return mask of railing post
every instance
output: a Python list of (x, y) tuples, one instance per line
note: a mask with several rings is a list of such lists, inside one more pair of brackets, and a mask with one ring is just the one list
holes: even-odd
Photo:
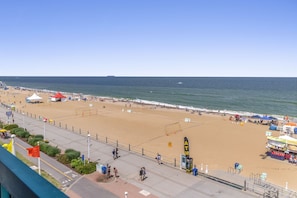
[(72, 125), (72, 133), (74, 131), (74, 127)]
[(96, 134), (96, 140), (98, 140), (98, 134)]
[(174, 167), (176, 167), (176, 158), (174, 158)]
[(81, 134), (81, 128), (79, 128), (79, 134)]
[(144, 149), (142, 147), (142, 155), (144, 155)]
[(106, 144), (108, 141), (107, 136), (106, 138)]
[(118, 147), (118, 139), (116, 142), (116, 147)]
[(128, 146), (129, 151), (131, 151), (130, 147), (130, 143)]
[(244, 191), (248, 190), (247, 189), (247, 183), (245, 179), (244, 181)]
[(67, 124), (65, 124), (65, 129), (67, 129)]

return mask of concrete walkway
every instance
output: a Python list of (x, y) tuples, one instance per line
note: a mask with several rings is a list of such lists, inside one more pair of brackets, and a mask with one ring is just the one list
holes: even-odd
[[(41, 162), (41, 168), (53, 176), (59, 181), (64, 184), (65, 192), (68, 196), (75, 198), (84, 197), (125, 197), (125, 192), (129, 193), (126, 197), (198, 197), (202, 198), (215, 197), (227, 198), (234, 197), (256, 197), (256, 195), (216, 182), (201, 176), (195, 176), (185, 173), (185, 171), (162, 164), (160, 165), (153, 159), (147, 158), (139, 154), (120, 149), (119, 153), (120, 157), (114, 161), (112, 154), (113, 146), (95, 140), (95, 137), (91, 137), (90, 146), (90, 159), (104, 165), (109, 164), (111, 168), (116, 167), (119, 172), (119, 180), (110, 180), (107, 184), (95, 181), (101, 175), (97, 172), (89, 175), (82, 176), (76, 173), (54, 160), (47, 161), (49, 157), (42, 155), (43, 162)], [(15, 123), (22, 125), (32, 134), (44, 134), (44, 126), (46, 130), (46, 139), (49, 140), (50, 144), (58, 147), (62, 150), (70, 148), (80, 151), (87, 159), (88, 149), (87, 136), (76, 133), (54, 126), (48, 124), (44, 125), (42, 121), (28, 117), (21, 114), (15, 113), (14, 116)], [(147, 177), (144, 181), (140, 181), (139, 176), (139, 171), (141, 167), (146, 167)], [(0, 118), (3, 122), (7, 120), (5, 113), (7, 110), (1, 106), (0, 111)], [(19, 152), (27, 147), (32, 147), (28, 145), (16, 146), (16, 151)], [(60, 172), (52, 168), (57, 166)], [(17, 139), (16, 143), (21, 144)]]

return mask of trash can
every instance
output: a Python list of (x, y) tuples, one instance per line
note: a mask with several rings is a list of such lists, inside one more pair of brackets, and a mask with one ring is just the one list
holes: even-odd
[(193, 168), (193, 175), (196, 176), (198, 175), (198, 170), (195, 166), (195, 168)]
[(102, 166), (102, 174), (106, 174), (107, 170), (107, 167), (106, 166)]

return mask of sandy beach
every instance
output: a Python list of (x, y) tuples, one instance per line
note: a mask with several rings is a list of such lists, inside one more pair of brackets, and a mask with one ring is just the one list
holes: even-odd
[[(229, 115), (211, 114), (202, 113), (202, 115), (185, 110), (164, 108), (150, 105), (144, 105), (132, 103), (128, 101), (117, 101), (110, 99), (101, 99), (93, 97), (88, 97), (88, 100), (57, 102), (50, 102), (49, 97), (54, 93), (42, 92), (36, 92), (43, 98), (41, 103), (32, 104), (26, 103), (25, 98), (33, 94), (33, 90), (17, 90), (11, 87), (7, 90), (0, 90), (0, 102), (6, 104), (14, 104), (17, 110), (29, 115), (44, 117), (50, 121), (76, 131), (80, 130), (83, 134), (89, 132), (92, 136), (107, 137), (113, 140), (118, 140), (119, 144), (131, 145), (132, 149), (141, 151), (142, 148), (152, 155), (159, 153), (167, 160), (175, 158), (179, 160), (180, 154), (183, 154), (183, 140), (185, 136), (189, 139), (190, 147), (190, 155), (195, 163), (199, 168), (201, 164), (207, 165), (210, 173), (216, 170), (227, 170), (237, 162), (243, 165), (243, 170), (240, 174), (246, 177), (250, 177), (253, 174), (267, 173), (267, 181), (283, 187), (285, 187), (287, 181), (289, 189), (297, 191), (297, 182), (294, 176), (297, 172), (297, 166), (291, 164), (286, 161), (280, 161), (266, 156), (266, 144), (267, 140), (265, 134), (269, 127), (266, 125), (259, 125), (252, 123), (236, 123), (229, 120)], [(273, 135), (278, 136), (279, 131), (272, 131)]]

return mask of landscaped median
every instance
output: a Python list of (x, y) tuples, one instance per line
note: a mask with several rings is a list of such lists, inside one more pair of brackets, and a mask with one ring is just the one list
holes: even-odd
[(71, 148), (67, 149), (62, 153), (60, 148), (56, 146), (52, 146), (47, 140), (44, 140), (44, 138), (42, 134), (33, 135), (31, 134), (24, 128), (19, 127), (17, 124), (12, 124), (4, 125), (4, 124), (0, 122), (0, 128), (3, 129), (7, 130), (10, 134), (13, 134), (20, 139), (26, 142), (32, 146), (34, 147), (38, 145), (39, 145), (40, 151), (44, 153), (49, 156), (54, 158), (61, 163), (71, 168), (75, 171), (81, 174), (88, 174), (92, 173), (96, 171), (96, 163), (94, 162), (88, 161), (84, 159), (80, 156), (80, 151), (77, 151)]

